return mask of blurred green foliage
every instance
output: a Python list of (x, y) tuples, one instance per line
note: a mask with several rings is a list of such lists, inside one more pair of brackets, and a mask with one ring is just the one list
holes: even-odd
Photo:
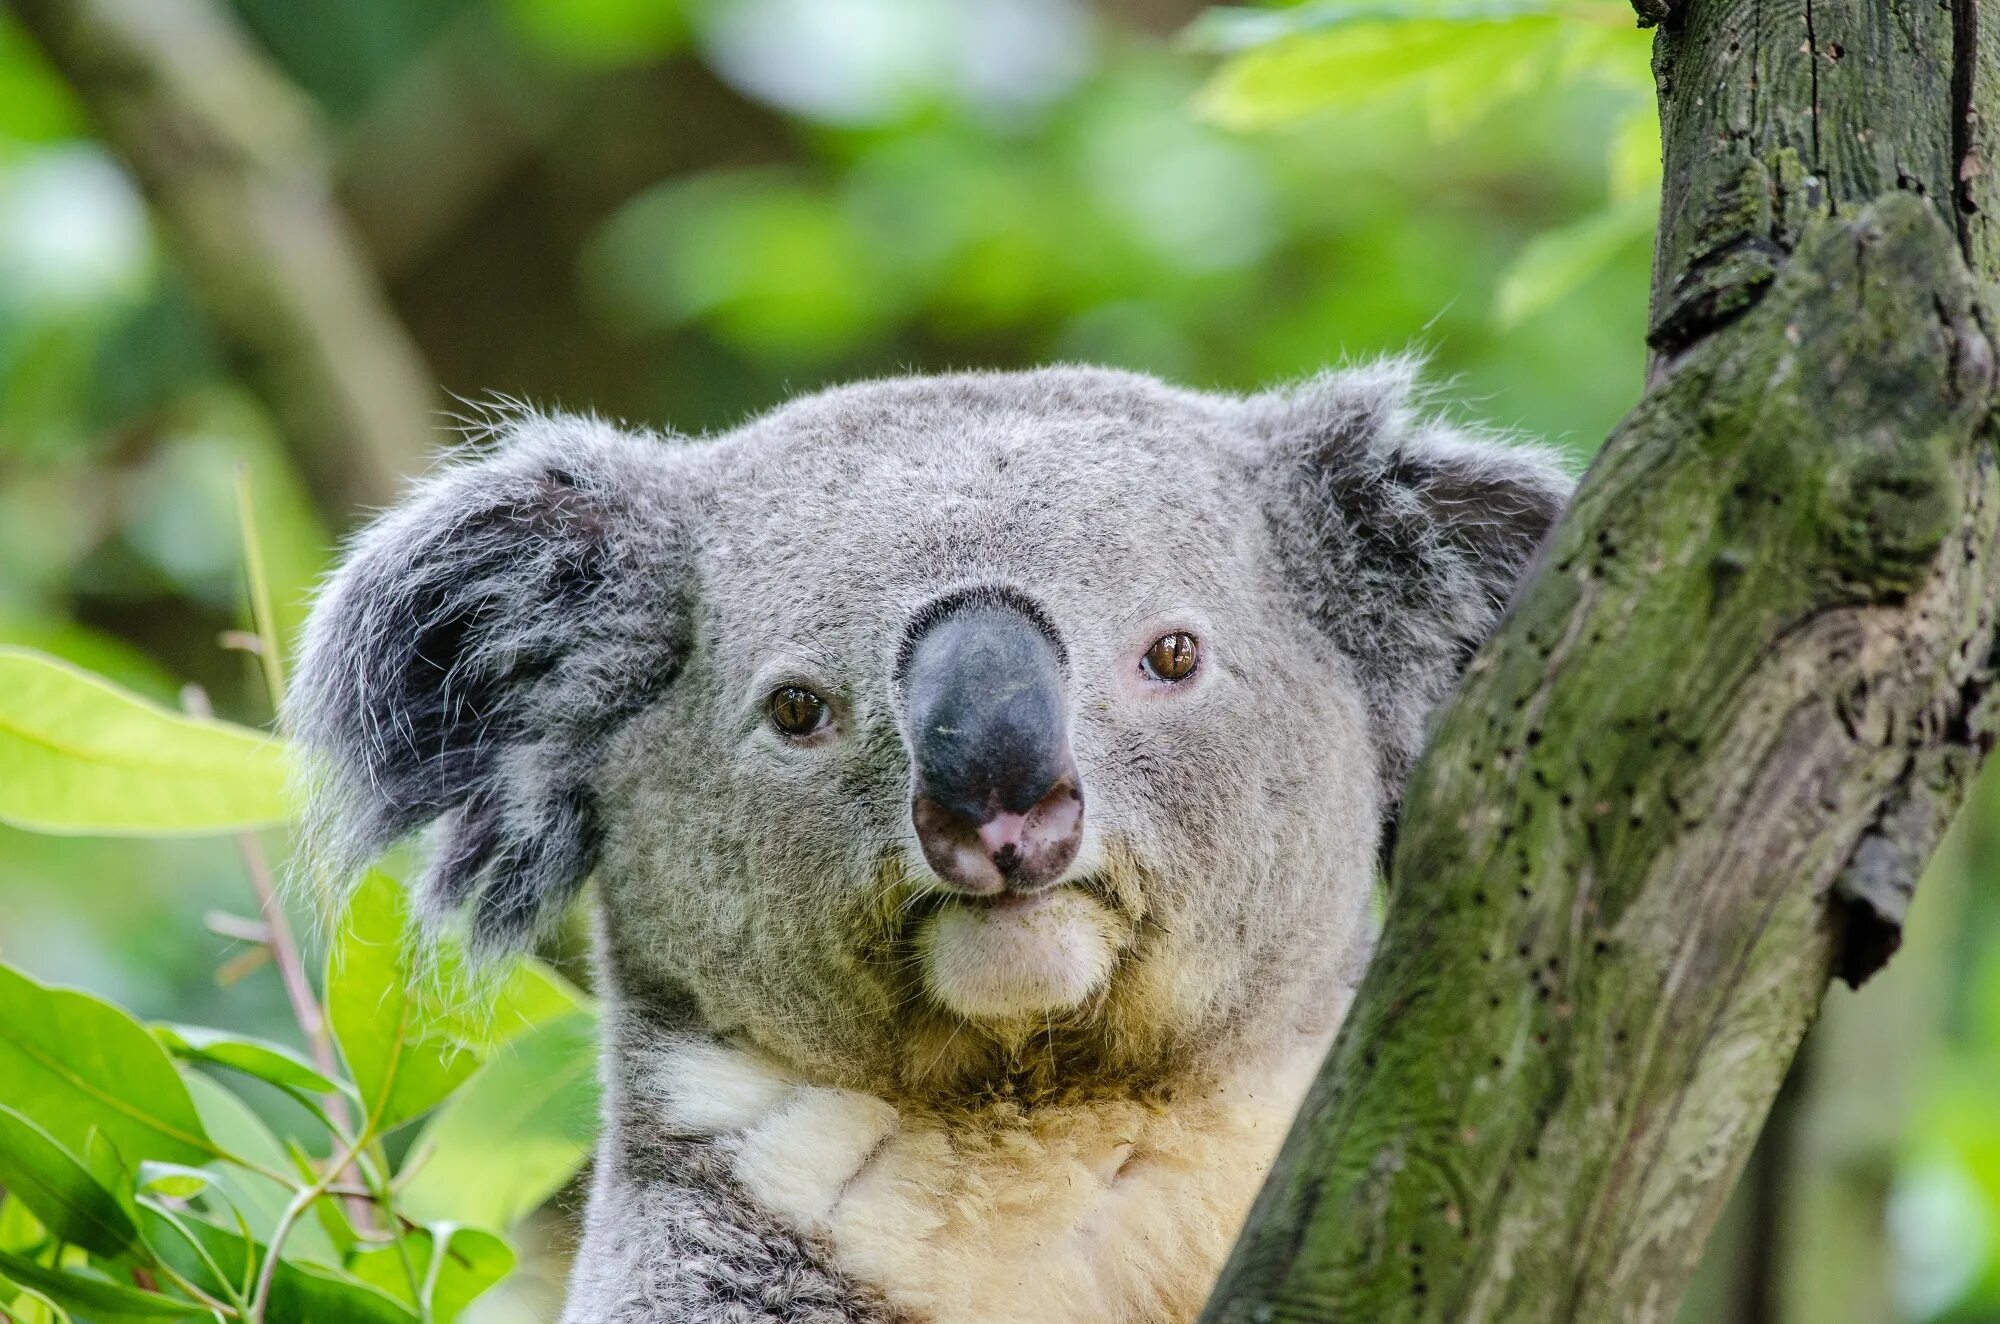
[[(1639, 393), (1659, 166), (1647, 43), (1617, 0), (1340, 0), (1202, 14), (1198, 0), (376, 0), (233, 0), (246, 30), (314, 103), (334, 144), (338, 192), (443, 389), (470, 400), (495, 392), (694, 431), (725, 426), (801, 390), (855, 375), (1086, 358), (1242, 389), (1412, 345), (1428, 351), (1447, 402), (1588, 456)], [(280, 636), (291, 637), (335, 540), (361, 512), (315, 508), (282, 436), (245, 390), (130, 182), (62, 86), (0, 12), (0, 640), (72, 662), (173, 710), (191, 682), (230, 720), (266, 725), (270, 687), (252, 643), (238, 512), (247, 485)], [(256, 1168), (294, 1172), (295, 1145), (324, 1157), (329, 1136), (276, 1066), (228, 1038), (299, 1042), (277, 974), (230, 924), (203, 926), (204, 913), (254, 908), (237, 850), (228, 840), (48, 836), (0, 826), (0, 955), (36, 976), (89, 988), (148, 1021), (228, 1027), (222, 1039), (181, 1028), (165, 1036), (208, 1135), (253, 1166), (213, 1162), (213, 1188), (161, 1199), (267, 1235), (289, 1192)], [(331, 1202), (287, 1244), (395, 1295), (443, 1244), (436, 1290), (457, 1303), (513, 1254), (488, 1234), (434, 1230), (449, 1219), (514, 1233), (523, 1267), (466, 1313), (488, 1323), (543, 1315), (556, 1289), (548, 1210), (588, 1141), (588, 1014), (550, 1011), (485, 1063), (447, 1053), (417, 1095), (382, 1096), (378, 1123), (406, 1122), (379, 1157), (424, 1229), (399, 1248), (356, 1249)], [(1924, 1082), (1895, 1162), (1892, 1233), (1907, 1319), (2000, 1320), (2000, 962), (1991, 957), (2000, 806), (1989, 793), (1945, 861), (1972, 900), (1932, 919), (1964, 935), (1936, 973), (1950, 1017), (1912, 1029), (1901, 1066)], [(12, 1202), (0, 1210), (0, 1275), (42, 1241)], [(412, 1013), (438, 1041), (481, 1052), (445, 1006)], [(377, 945), (373, 978), (406, 982), (400, 955)], [(10, 766), (9, 693), (0, 693), (0, 780)], [(262, 1062), (224, 1092), (210, 1070)], [(481, 1150), (506, 1135), (506, 1184)], [(348, 1068), (365, 1095), (372, 1065), (349, 1052)], [(183, 1237), (184, 1274), (213, 1273)], [(56, 1160), (49, 1181), (90, 1190)], [(225, 1270), (242, 1239), (207, 1249)]]

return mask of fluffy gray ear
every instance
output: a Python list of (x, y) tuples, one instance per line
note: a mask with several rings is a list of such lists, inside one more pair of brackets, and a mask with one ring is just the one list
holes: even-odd
[(1312, 618), (1353, 662), (1370, 706), (1387, 785), (1397, 793), (1422, 746), (1427, 714), (1449, 694), (1472, 655), (1496, 626), (1513, 591), (1574, 488), (1570, 474), (1552, 451), (1503, 441), (1420, 416), (1413, 403), (1415, 363), (1394, 359), (1371, 367), (1324, 374), (1292, 389), (1248, 401), (1265, 453), (1266, 472), (1277, 476), (1272, 519), (1288, 569)]
[(669, 447), (586, 418), (521, 416), (503, 429), (497, 450), (444, 468), (357, 538), (310, 614), (285, 719), (313, 765), (308, 829), (327, 872), (345, 882), (387, 845), (435, 819), (439, 826), (427, 873), (418, 889), (420, 914), (433, 927), (464, 911), (475, 951), (519, 948), (560, 915), (596, 862), (597, 828), (590, 778), (611, 735), (671, 683), (685, 654), (690, 584)]

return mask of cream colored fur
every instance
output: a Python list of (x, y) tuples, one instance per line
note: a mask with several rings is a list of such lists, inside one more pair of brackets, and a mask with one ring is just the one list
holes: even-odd
[(713, 1138), (731, 1152), (734, 1175), (748, 1193), (795, 1231), (823, 1242), (838, 1268), (878, 1289), (894, 1307), (929, 1324), (1177, 1324), (1194, 1318), (1272, 1161), (1329, 1040), (1294, 1038), (1278, 1053), (1201, 1091), (1162, 1102), (1117, 1098), (1023, 1107), (1002, 1101), (946, 1111), (900, 1109), (863, 1092), (804, 1084), (767, 1057), (707, 1043), (685, 1045), (665, 1057), (652, 1076), (669, 1130)]

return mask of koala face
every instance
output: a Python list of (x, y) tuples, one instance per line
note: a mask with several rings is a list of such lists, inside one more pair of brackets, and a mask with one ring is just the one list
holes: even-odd
[(611, 985), (628, 998), (692, 1004), (707, 1026), (821, 1080), (895, 1094), (1160, 1080), (1275, 1033), (1329, 1026), (1366, 955), (1368, 902), (1383, 825), (1430, 710), (1485, 634), (1568, 488), (1548, 458), (1414, 422), (1405, 368), (1393, 364), (1250, 399), (1179, 391), (1143, 377), (1082, 369), (892, 381), (831, 390), (707, 442), (667, 442), (576, 419), (516, 419), (497, 454), (444, 472), (362, 538), (314, 614), (290, 716), (325, 768), (321, 830), (358, 858), (432, 818), (442, 823), (423, 897), (434, 920), (467, 911), (476, 946), (521, 943), (594, 874)]

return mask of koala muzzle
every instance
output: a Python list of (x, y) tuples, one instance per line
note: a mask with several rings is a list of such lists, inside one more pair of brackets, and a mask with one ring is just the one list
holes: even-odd
[(969, 894), (1032, 893), (1051, 885), (1073, 862), (1081, 840), (1084, 802), (1070, 742), (1059, 650), (1043, 628), (1013, 607), (981, 603), (959, 608), (931, 626), (913, 644), (902, 674), (913, 770), (913, 823), (927, 861), (942, 880)]

